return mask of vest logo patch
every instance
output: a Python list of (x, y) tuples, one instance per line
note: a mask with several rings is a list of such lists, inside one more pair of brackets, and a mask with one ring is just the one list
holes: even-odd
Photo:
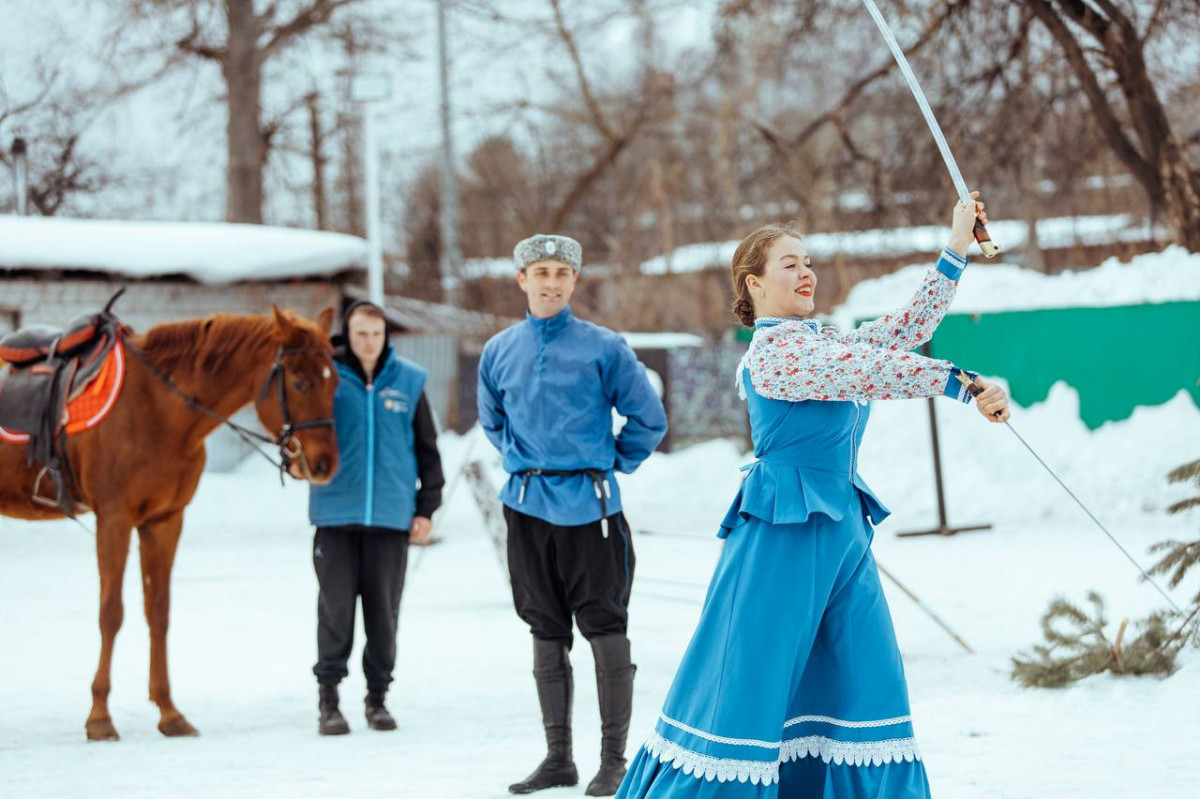
[(383, 402), (384, 409), (390, 412), (397, 413), (406, 413), (409, 409), (409, 400), (408, 395), (393, 388), (386, 388), (378, 393)]

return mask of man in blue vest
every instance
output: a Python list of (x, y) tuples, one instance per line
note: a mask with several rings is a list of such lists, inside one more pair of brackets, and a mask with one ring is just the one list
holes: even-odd
[[(575, 318), (568, 303), (580, 276), (581, 245), (566, 236), (536, 234), (515, 248), (517, 282), (528, 298), (527, 318), (494, 336), (483, 348), (478, 375), (479, 419), (486, 434), (501, 453), (510, 478), (500, 494), (508, 527), (508, 562), (515, 608), (533, 633), (535, 677), (549, 754), (531, 775), (508, 789), (517, 794), (579, 783), (571, 745), (572, 672), (569, 659), (574, 621), (594, 653), (602, 728), (601, 766), (585, 792), (591, 796), (614, 795), (626, 771), (624, 752), (631, 711), (634, 671), (627, 634), (627, 611), (635, 560), (614, 471), (632, 473), (653, 451), (666, 432), (667, 418), (642, 366), (624, 339), (610, 330)], [(627, 420), (618, 437), (613, 435), (613, 409)]]
[(439, 507), (444, 481), (433, 414), (424, 393), (426, 371), (393, 353), (387, 340), (384, 311), (369, 302), (357, 302), (346, 309), (342, 335), (334, 339), (339, 380), (333, 404), (341, 466), (329, 484), (310, 488), (309, 518), (316, 527), (313, 556), (319, 587), (317, 644), (319, 659), (313, 670), (319, 683), (320, 735), (348, 734), (349, 726), (338, 707), (338, 683), (348, 675), (347, 663), (353, 644), (356, 603), (361, 596), (366, 642), (362, 663), (368, 690), (365, 701), (367, 725), (376, 730), (394, 730), (397, 725), (383, 703), (395, 664), (397, 623), (409, 543), (423, 544), (431, 533), (431, 515)]

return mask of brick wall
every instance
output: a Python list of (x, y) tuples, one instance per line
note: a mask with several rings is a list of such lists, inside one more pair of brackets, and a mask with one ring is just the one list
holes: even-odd
[(14, 321), (21, 325), (36, 323), (63, 325), (78, 316), (101, 310), (114, 292), (125, 284), (128, 290), (115, 307), (118, 315), (136, 330), (141, 331), (161, 322), (206, 316), (215, 312), (258, 314), (270, 312), (272, 302), (312, 318), (328, 306), (338, 310), (342, 291), (340, 283), (332, 281), (299, 281), (287, 283), (240, 284), (213, 286), (177, 281), (122, 282), (91, 279), (66, 279), (0, 278), (0, 325)]

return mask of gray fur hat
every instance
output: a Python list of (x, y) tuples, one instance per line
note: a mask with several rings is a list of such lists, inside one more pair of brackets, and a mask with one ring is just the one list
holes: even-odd
[(582, 265), (582, 248), (578, 241), (562, 235), (544, 234), (536, 234), (516, 244), (514, 251), (514, 258), (518, 271), (522, 271), (531, 264), (543, 260), (555, 260), (570, 266), (578, 273)]

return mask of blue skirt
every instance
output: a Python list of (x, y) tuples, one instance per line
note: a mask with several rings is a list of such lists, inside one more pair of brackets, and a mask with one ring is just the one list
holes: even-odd
[(709, 588), (699, 625), (682, 661), (655, 728), (634, 758), (616, 799), (683, 797), (822, 799), (926, 799), (931, 794), (913, 731), (904, 672), (889, 612), (870, 548), (873, 532), (863, 514), (848, 513), (839, 521), (817, 512), (800, 524), (774, 524), (752, 516), (731, 529)]

